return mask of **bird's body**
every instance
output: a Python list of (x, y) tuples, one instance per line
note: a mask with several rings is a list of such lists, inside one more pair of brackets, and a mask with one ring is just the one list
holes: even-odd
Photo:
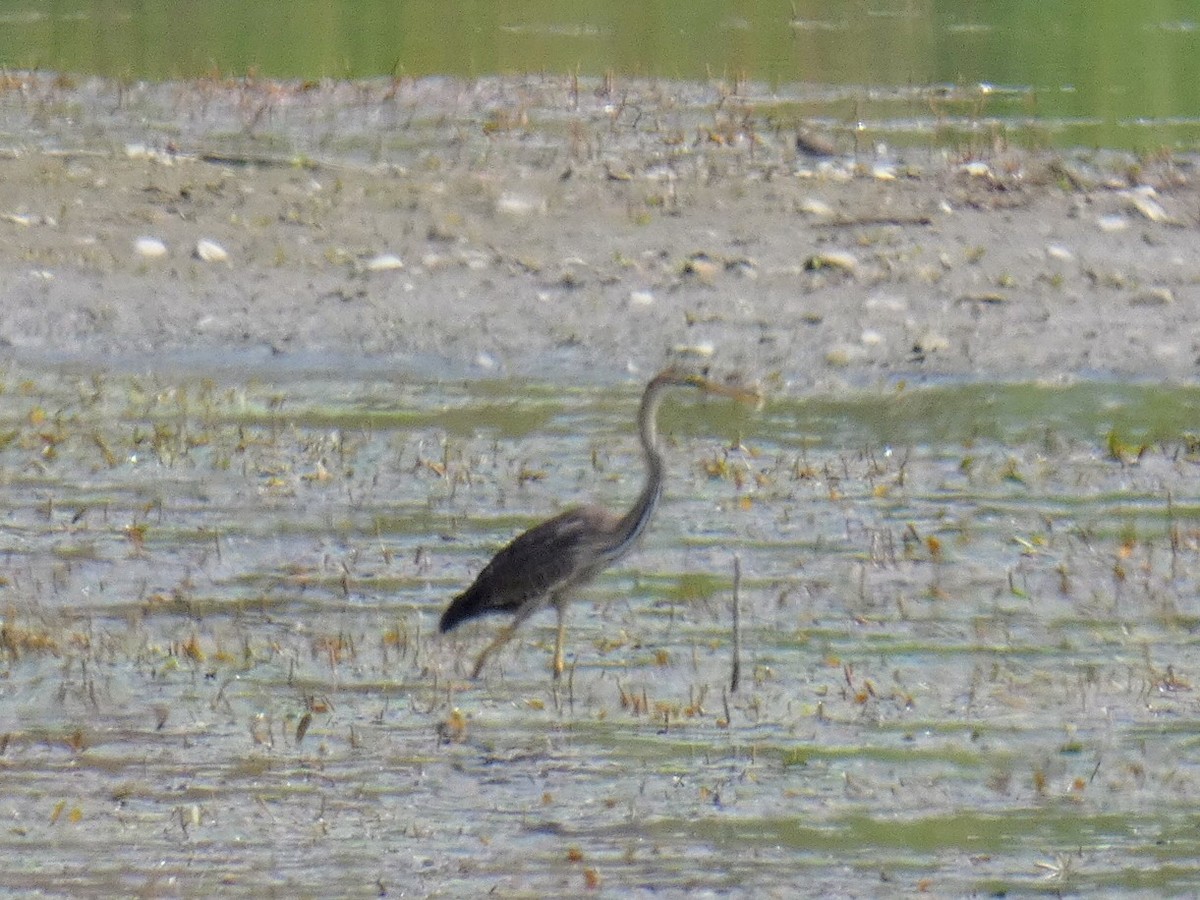
[(440, 618), (439, 630), (444, 633), (466, 620), (493, 613), (508, 613), (516, 617), (478, 657), (472, 676), (477, 676), (490, 655), (506, 643), (529, 616), (552, 605), (559, 616), (554, 666), (555, 677), (562, 675), (565, 604), (572, 590), (630, 552), (648, 524), (661, 497), (665, 463), (657, 443), (656, 414), (666, 388), (683, 385), (745, 399), (751, 396), (748, 392), (719, 386), (697, 375), (668, 369), (651, 380), (644, 393), (638, 415), (639, 433), (647, 468), (647, 481), (631, 509), (622, 517), (594, 505), (571, 508), (523, 533), (496, 554), (467, 590), (455, 597)]
[[(595, 505), (569, 509), (523, 533), (496, 554), (468, 589), (457, 597), (441, 618), (440, 628), (444, 633), (465, 620), (491, 613), (520, 614), (522, 609), (529, 608), (526, 616), (550, 603), (556, 593), (588, 580), (603, 567), (624, 553), (605, 553), (605, 535), (615, 534), (619, 520), (608, 511)], [(509, 575), (518, 571), (526, 576), (514, 582)]]

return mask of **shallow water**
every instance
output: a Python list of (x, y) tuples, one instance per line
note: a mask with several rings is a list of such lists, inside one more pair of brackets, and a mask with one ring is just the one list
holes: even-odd
[[(762, 411), (682, 395), (662, 412), (671, 470), (665, 501), (641, 551), (598, 580), (570, 610), (568, 677), (557, 690), (548, 676), (554, 617), (541, 615), (472, 684), (463, 674), (499, 621), (471, 624), (443, 640), (434, 634), (439, 609), (509, 536), (579, 498), (626, 504), (642, 479), (631, 422), (640, 386), (462, 383), (293, 369), (155, 374), (11, 365), (0, 380), (3, 629), (0, 639), (1, 891), (180, 894), (563, 893), (594, 885), (617, 892), (856, 895), (1087, 891), (1152, 896), (1197, 889), (1197, 580), (1200, 558), (1198, 388), (1126, 383), (897, 385), (816, 397), (776, 385)], [(733, 559), (740, 560), (741, 685), (731, 693)]]
[[(20, 9), (0, 11), (0, 64), (7, 70), (47, 70), (133, 82), (247, 76), (250, 84), (269, 78), (328, 79), (448, 75), (464, 78), (534, 74), (618, 81), (633, 78), (718, 82), (755, 101), (740, 113), (763, 135), (804, 122), (836, 140), (837, 153), (866, 152), (877, 145), (949, 147), (977, 155), (1008, 145), (1195, 151), (1200, 144), (1200, 33), (1194, 4), (1172, 0), (1125, 4), (1037, 3), (1026, 0), (933, 3), (904, 0), (795, 0), (789, 3), (743, 4), (615, 0), (589, 4), (544, 0), (511, 3), (451, 0), (440, 4), (298, 0), (282, 6), (211, 0), (202, 6), (177, 0), (149, 4), (117, 0), (25, 0)], [(0, 92), (29, 93), (1, 78)]]

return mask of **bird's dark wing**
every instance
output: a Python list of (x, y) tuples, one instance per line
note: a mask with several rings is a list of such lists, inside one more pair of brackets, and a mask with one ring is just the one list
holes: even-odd
[(591, 576), (596, 569), (595, 546), (616, 525), (616, 518), (599, 507), (578, 507), (567, 510), (521, 534), (496, 554), (468, 589), (454, 599), (441, 617), (438, 630), (446, 632), (465, 620), (489, 613), (517, 613), (532, 603), (535, 610), (552, 595)]

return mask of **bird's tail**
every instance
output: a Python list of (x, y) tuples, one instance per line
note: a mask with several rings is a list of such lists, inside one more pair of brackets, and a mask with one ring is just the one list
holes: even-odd
[(439, 622), (439, 632), (445, 633), (455, 628), (462, 622), (483, 614), (489, 611), (483, 604), (478, 591), (473, 586), (455, 597), (443, 613)]

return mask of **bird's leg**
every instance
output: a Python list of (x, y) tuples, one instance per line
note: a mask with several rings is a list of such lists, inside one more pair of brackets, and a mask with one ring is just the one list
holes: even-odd
[(522, 620), (519, 619), (503, 628), (492, 642), (487, 645), (478, 657), (472, 671), (472, 679), (478, 678), (481, 671), (488, 658), (497, 650), (504, 646), (515, 634), (518, 626)]
[(555, 601), (555, 606), (557, 617), (557, 629), (555, 649), (553, 664), (553, 676), (556, 681), (561, 679), (564, 668), (565, 611), (565, 602), (560, 598)]
[(500, 649), (511, 640), (521, 625), (534, 613), (538, 611), (540, 607), (533, 605), (528, 605), (518, 611), (511, 623), (504, 627), (493, 640), (486, 646), (477, 659), (471, 675), (473, 679), (478, 677), (484, 665), (494, 652)]

